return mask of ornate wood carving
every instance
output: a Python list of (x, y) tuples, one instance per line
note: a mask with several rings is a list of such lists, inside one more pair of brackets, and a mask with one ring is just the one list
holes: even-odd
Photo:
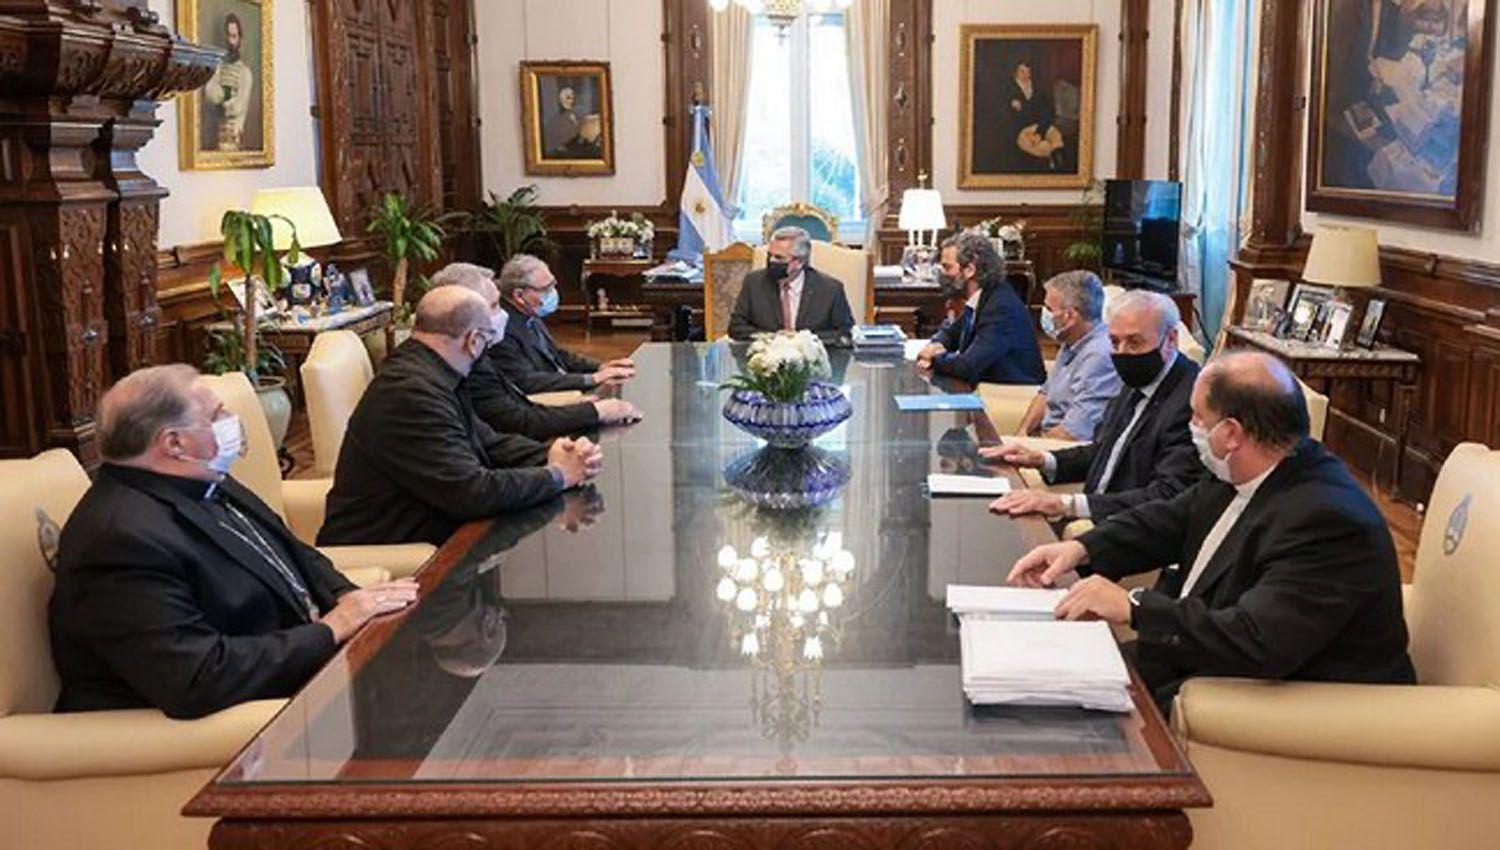
[(665, 53), (666, 105), (664, 118), (666, 182), (663, 207), (669, 206), (675, 211), (676, 201), (684, 182), (688, 157), (692, 149), (692, 108), (696, 103), (706, 101), (711, 84), (711, 45), (709, 39), (708, 5), (698, 0), (663, 0), (664, 31), (662, 37)]
[(1256, 96), (1253, 121), (1254, 167), (1251, 180), (1252, 212), (1243, 258), (1253, 261), (1255, 254), (1292, 245), (1300, 231), (1300, 197), (1297, 190), (1300, 159), (1297, 152), (1303, 117), (1299, 96), (1302, 84), (1298, 69), (1298, 50), (1301, 42), (1300, 5), (1296, 0), (1262, 0), (1259, 25)]
[(889, 152), (887, 177), (889, 186), (885, 225), (893, 228), (902, 193), (907, 189), (917, 187), (921, 175), (931, 175), (932, 155), (931, 55), (934, 41), (932, 21), (932, 0), (891, 0), (890, 29), (887, 46), (890, 69), (887, 95), (890, 99), (887, 143)]
[(1145, 152), (1147, 125), (1146, 105), (1147, 87), (1147, 56), (1149, 0), (1121, 0), (1120, 59), (1121, 95), (1119, 112), (1117, 116), (1117, 145), (1116, 176), (1123, 179), (1138, 179), (1145, 177)]
[(481, 199), (482, 180), (479, 147), (479, 125), (474, 51), (477, 37), (474, 30), (473, 0), (434, 0), (431, 7), (433, 38), (434, 79), (437, 95), (435, 117), (441, 174), (442, 203), (445, 209), (476, 209)]

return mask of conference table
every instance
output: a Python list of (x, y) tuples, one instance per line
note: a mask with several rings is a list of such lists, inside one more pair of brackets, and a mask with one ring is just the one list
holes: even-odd
[(600, 434), (606, 465), (592, 487), (536, 508), (460, 528), (421, 572), (418, 604), (366, 626), (186, 808), (188, 815), (218, 818), (209, 845), (216, 850), (331, 848), (964, 848), (1183, 848), (1191, 842), (1185, 808), (1210, 805), (1209, 796), (1138, 680), (1128, 715), (1059, 708), (973, 707), (961, 692), (958, 626), (943, 604), (948, 583), (1000, 583), (1016, 557), (1054, 536), (1044, 521), (991, 517), (984, 498), (932, 498), (924, 490), (930, 471), (999, 475), (1025, 487), (1013, 470), (986, 466), (976, 449), (998, 439), (982, 412), (901, 413), (892, 396), (936, 391), (905, 361), (831, 352), (833, 379), (852, 398), (853, 416), (802, 453), (768, 449), (721, 418), (722, 380), (736, 372), (745, 353), (729, 344), (646, 343), (634, 355), (640, 374), (620, 392), (647, 412), (644, 422)]

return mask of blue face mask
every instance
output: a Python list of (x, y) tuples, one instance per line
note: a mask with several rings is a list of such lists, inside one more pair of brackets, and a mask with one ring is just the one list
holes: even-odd
[(1040, 327), (1047, 336), (1056, 340), (1059, 332), (1056, 327), (1053, 312), (1048, 308), (1043, 305), (1040, 315)]
[(549, 288), (541, 303), (536, 310), (535, 315), (539, 318), (544, 318), (555, 312), (559, 305), (559, 296), (557, 288), (554, 286)]

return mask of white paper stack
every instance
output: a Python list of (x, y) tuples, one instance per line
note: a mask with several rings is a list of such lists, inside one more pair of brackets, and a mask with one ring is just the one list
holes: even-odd
[(961, 660), (963, 687), (967, 697), (974, 705), (1007, 705), (1075, 707), (1114, 712), (1130, 712), (1129, 676), (1108, 624), (1102, 621), (1033, 621), (965, 617), (961, 619)]
[(984, 477), (980, 476), (940, 473), (930, 473), (927, 480), (929, 494), (935, 496), (998, 496), (1011, 492), (1008, 479), (1001, 477)]
[(851, 340), (855, 351), (859, 353), (885, 353), (902, 354), (907, 337), (898, 325), (858, 325), (852, 329)]
[(972, 617), (994, 619), (1020, 619), (1050, 621), (1054, 619), (1054, 611), (1068, 591), (1064, 589), (949, 584), (946, 588), (946, 607), (960, 618)]

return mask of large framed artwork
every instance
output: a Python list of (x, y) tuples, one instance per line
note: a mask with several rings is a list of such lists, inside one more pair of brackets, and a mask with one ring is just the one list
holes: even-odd
[(609, 63), (605, 62), (539, 62), (523, 61), (520, 66), (525, 172), (531, 175), (578, 176), (610, 175), (615, 173), (612, 97)]
[(272, 18), (274, 0), (176, 0), (178, 33), (188, 39), (226, 51), (215, 73), (201, 89), (179, 95), (179, 128), (180, 168), (187, 170), (269, 167), (274, 164), (274, 60)]
[(1488, 30), (1494, 0), (1315, 0), (1307, 173), (1307, 209), (1453, 229), (1471, 229), (1477, 221), (1481, 203), (1489, 105), (1491, 45)]
[(960, 169), (957, 182), (961, 189), (1014, 188), (1084, 188), (1093, 177), (1093, 156), (1097, 27), (1093, 25), (1006, 25), (964, 25), (961, 30)]

